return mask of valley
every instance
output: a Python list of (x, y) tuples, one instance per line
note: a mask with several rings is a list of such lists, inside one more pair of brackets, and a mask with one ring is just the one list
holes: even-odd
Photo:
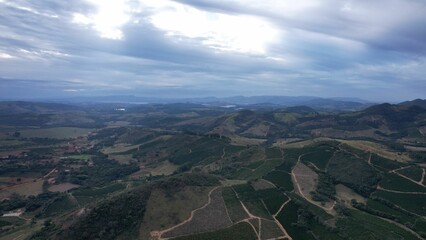
[(277, 106), (261, 108), (257, 105), (237, 105), (225, 108), (219, 106), (190, 103), (160, 104), (133, 104), (113, 103), (69, 104), (25, 102), (0, 102), (0, 240), (47, 239), (197, 239), (378, 239), (424, 239), (426, 235), (426, 138), (424, 130), (426, 125), (426, 109), (416, 103), (410, 104), (381, 104), (348, 111), (326, 111), (303, 106)]

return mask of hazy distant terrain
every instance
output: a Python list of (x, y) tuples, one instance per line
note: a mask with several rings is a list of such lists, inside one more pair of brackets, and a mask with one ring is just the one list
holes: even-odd
[(373, 239), (379, 235), (383, 239), (421, 239), (426, 237), (426, 114), (425, 101), (420, 99), (399, 104), (373, 104), (354, 99), (320, 99), (275, 97), (237, 98), (232, 99), (192, 100), (179, 103), (149, 103), (139, 104), (126, 102), (87, 101), (62, 103), (20, 102), (16, 101), (0, 102), (0, 215), (0, 239), (348, 239)]

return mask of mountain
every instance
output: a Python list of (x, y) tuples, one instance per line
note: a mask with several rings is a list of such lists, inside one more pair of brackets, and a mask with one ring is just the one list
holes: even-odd
[(415, 99), (415, 100), (403, 102), (398, 105), (407, 106), (416, 106), (426, 109), (426, 99)]
[(215, 97), (195, 98), (157, 98), (133, 96), (111, 96), (85, 97), (62, 99), (55, 100), (55, 102), (72, 103), (92, 102), (93, 103), (121, 103), (144, 104), (160, 104), (183, 103), (208, 104), (212, 106), (224, 106), (235, 105), (238, 107), (253, 106), (258, 105), (257, 109), (268, 108), (274, 108), (286, 106), (299, 106), (303, 105), (308, 106), (320, 111), (353, 111), (360, 110), (372, 105), (372, 103), (365, 100), (352, 98), (324, 98), (309, 96), (252, 96), (248, 97), (244, 96), (238, 96), (219, 98)]

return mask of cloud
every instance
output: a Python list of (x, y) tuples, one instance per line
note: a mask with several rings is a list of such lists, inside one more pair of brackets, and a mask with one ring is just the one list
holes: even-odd
[[(381, 99), (424, 97), (426, 69), (425, 63), (426, 43), (425, 17), (426, 2), (418, 0), (386, 0), (369, 1), (307, 0), (271, 1), (249, 0), (175, 0), (118, 0), (104, 1), (86, 0), (64, 1), (47, 0), (43, 1), (3, 0), (0, 4), (0, 79), (3, 93), (16, 91), (16, 95), (99, 94), (143, 94), (215, 96), (276, 94), (329, 96), (338, 94), (344, 96), (360, 96)], [(74, 89), (86, 89), (78, 92), (65, 92)], [(32, 91), (43, 86), (44, 90)]]

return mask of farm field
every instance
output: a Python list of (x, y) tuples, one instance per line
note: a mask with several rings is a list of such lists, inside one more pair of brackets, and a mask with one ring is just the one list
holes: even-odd
[(176, 225), (175, 228), (169, 230), (165, 232), (160, 236), (164, 237), (176, 237), (217, 230), (229, 227), (233, 224), (232, 223), (227, 214), (226, 207), (222, 197), (222, 188), (217, 188), (209, 193), (209, 199), (208, 204), (194, 212), (189, 221), (181, 225)]
[(412, 213), (414, 213), (422, 216), (426, 216), (426, 194), (417, 194), (413, 196), (412, 194), (397, 193), (382, 191), (381, 192), (380, 190), (373, 193), (373, 196), (379, 197), (384, 199)]
[(267, 175), (263, 178), (271, 182), (277, 186), (279, 188), (281, 188), (286, 191), (292, 191), (294, 188), (291, 178), (291, 175), (288, 173), (280, 171), (272, 171)]
[(54, 192), (66, 192), (72, 189), (78, 188), (80, 186), (75, 184), (69, 183), (59, 183), (61, 184), (56, 184), (49, 187), (48, 190)]
[(249, 217), (243, 208), (232, 187), (224, 187), (222, 191), (222, 196), (224, 200), (227, 210), (228, 214), (230, 218), (233, 223), (236, 223)]
[(402, 177), (397, 175), (397, 174), (390, 173), (384, 175), (383, 179), (379, 182), (379, 186), (383, 188), (388, 190), (392, 190), (404, 192), (421, 192), (426, 193), (426, 187), (422, 186)]
[(338, 140), (341, 142), (347, 144), (352, 147), (368, 152), (374, 153), (384, 158), (395, 160), (403, 162), (406, 162), (411, 160), (408, 154), (402, 154), (391, 150), (385, 146), (381, 144), (369, 141), (357, 140)]
[[(233, 107), (224, 107), (225, 103), (179, 103), (173, 104), (81, 103), (67, 107), (60, 104), (36, 106), (38, 103), (9, 103), (5, 105), (0, 103), (0, 151), (0, 217), (0, 240), (35, 240), (114, 239), (121, 240), (224, 239), (299, 240), (388, 239), (395, 240), (426, 239), (426, 219), (425, 154), (424, 125), (426, 113), (422, 108), (390, 104), (374, 106), (363, 110), (345, 110), (334, 112), (327, 108), (318, 109), (304, 106), (290, 107), (266, 103), (237, 105)], [(7, 107), (19, 105), (18, 110)]]
[(397, 174), (398, 173), (407, 177), (413, 180), (418, 182), (422, 180), (422, 179), (424, 168), (421, 168), (417, 166), (410, 166), (410, 167), (397, 170)]
[(201, 233), (202, 234), (191, 235), (183, 237), (173, 238), (176, 240), (231, 240), (240, 239), (249, 240), (253, 240), (257, 239), (257, 238), (251, 226), (245, 222), (241, 222), (228, 228), (213, 232)]
[(26, 138), (47, 138), (62, 139), (75, 138), (88, 135), (89, 133), (93, 131), (93, 129), (80, 128), (68, 127), (59, 127), (55, 128), (50, 128), (32, 129), (24, 130), (20, 131), (21, 135)]
[(139, 229), (139, 236), (143, 239), (149, 238), (151, 232), (166, 229), (181, 223), (190, 217), (192, 211), (201, 207), (208, 202), (208, 194), (212, 188), (188, 186), (171, 194), (167, 194), (164, 190), (154, 190), (151, 194), (147, 204), (144, 220)]

